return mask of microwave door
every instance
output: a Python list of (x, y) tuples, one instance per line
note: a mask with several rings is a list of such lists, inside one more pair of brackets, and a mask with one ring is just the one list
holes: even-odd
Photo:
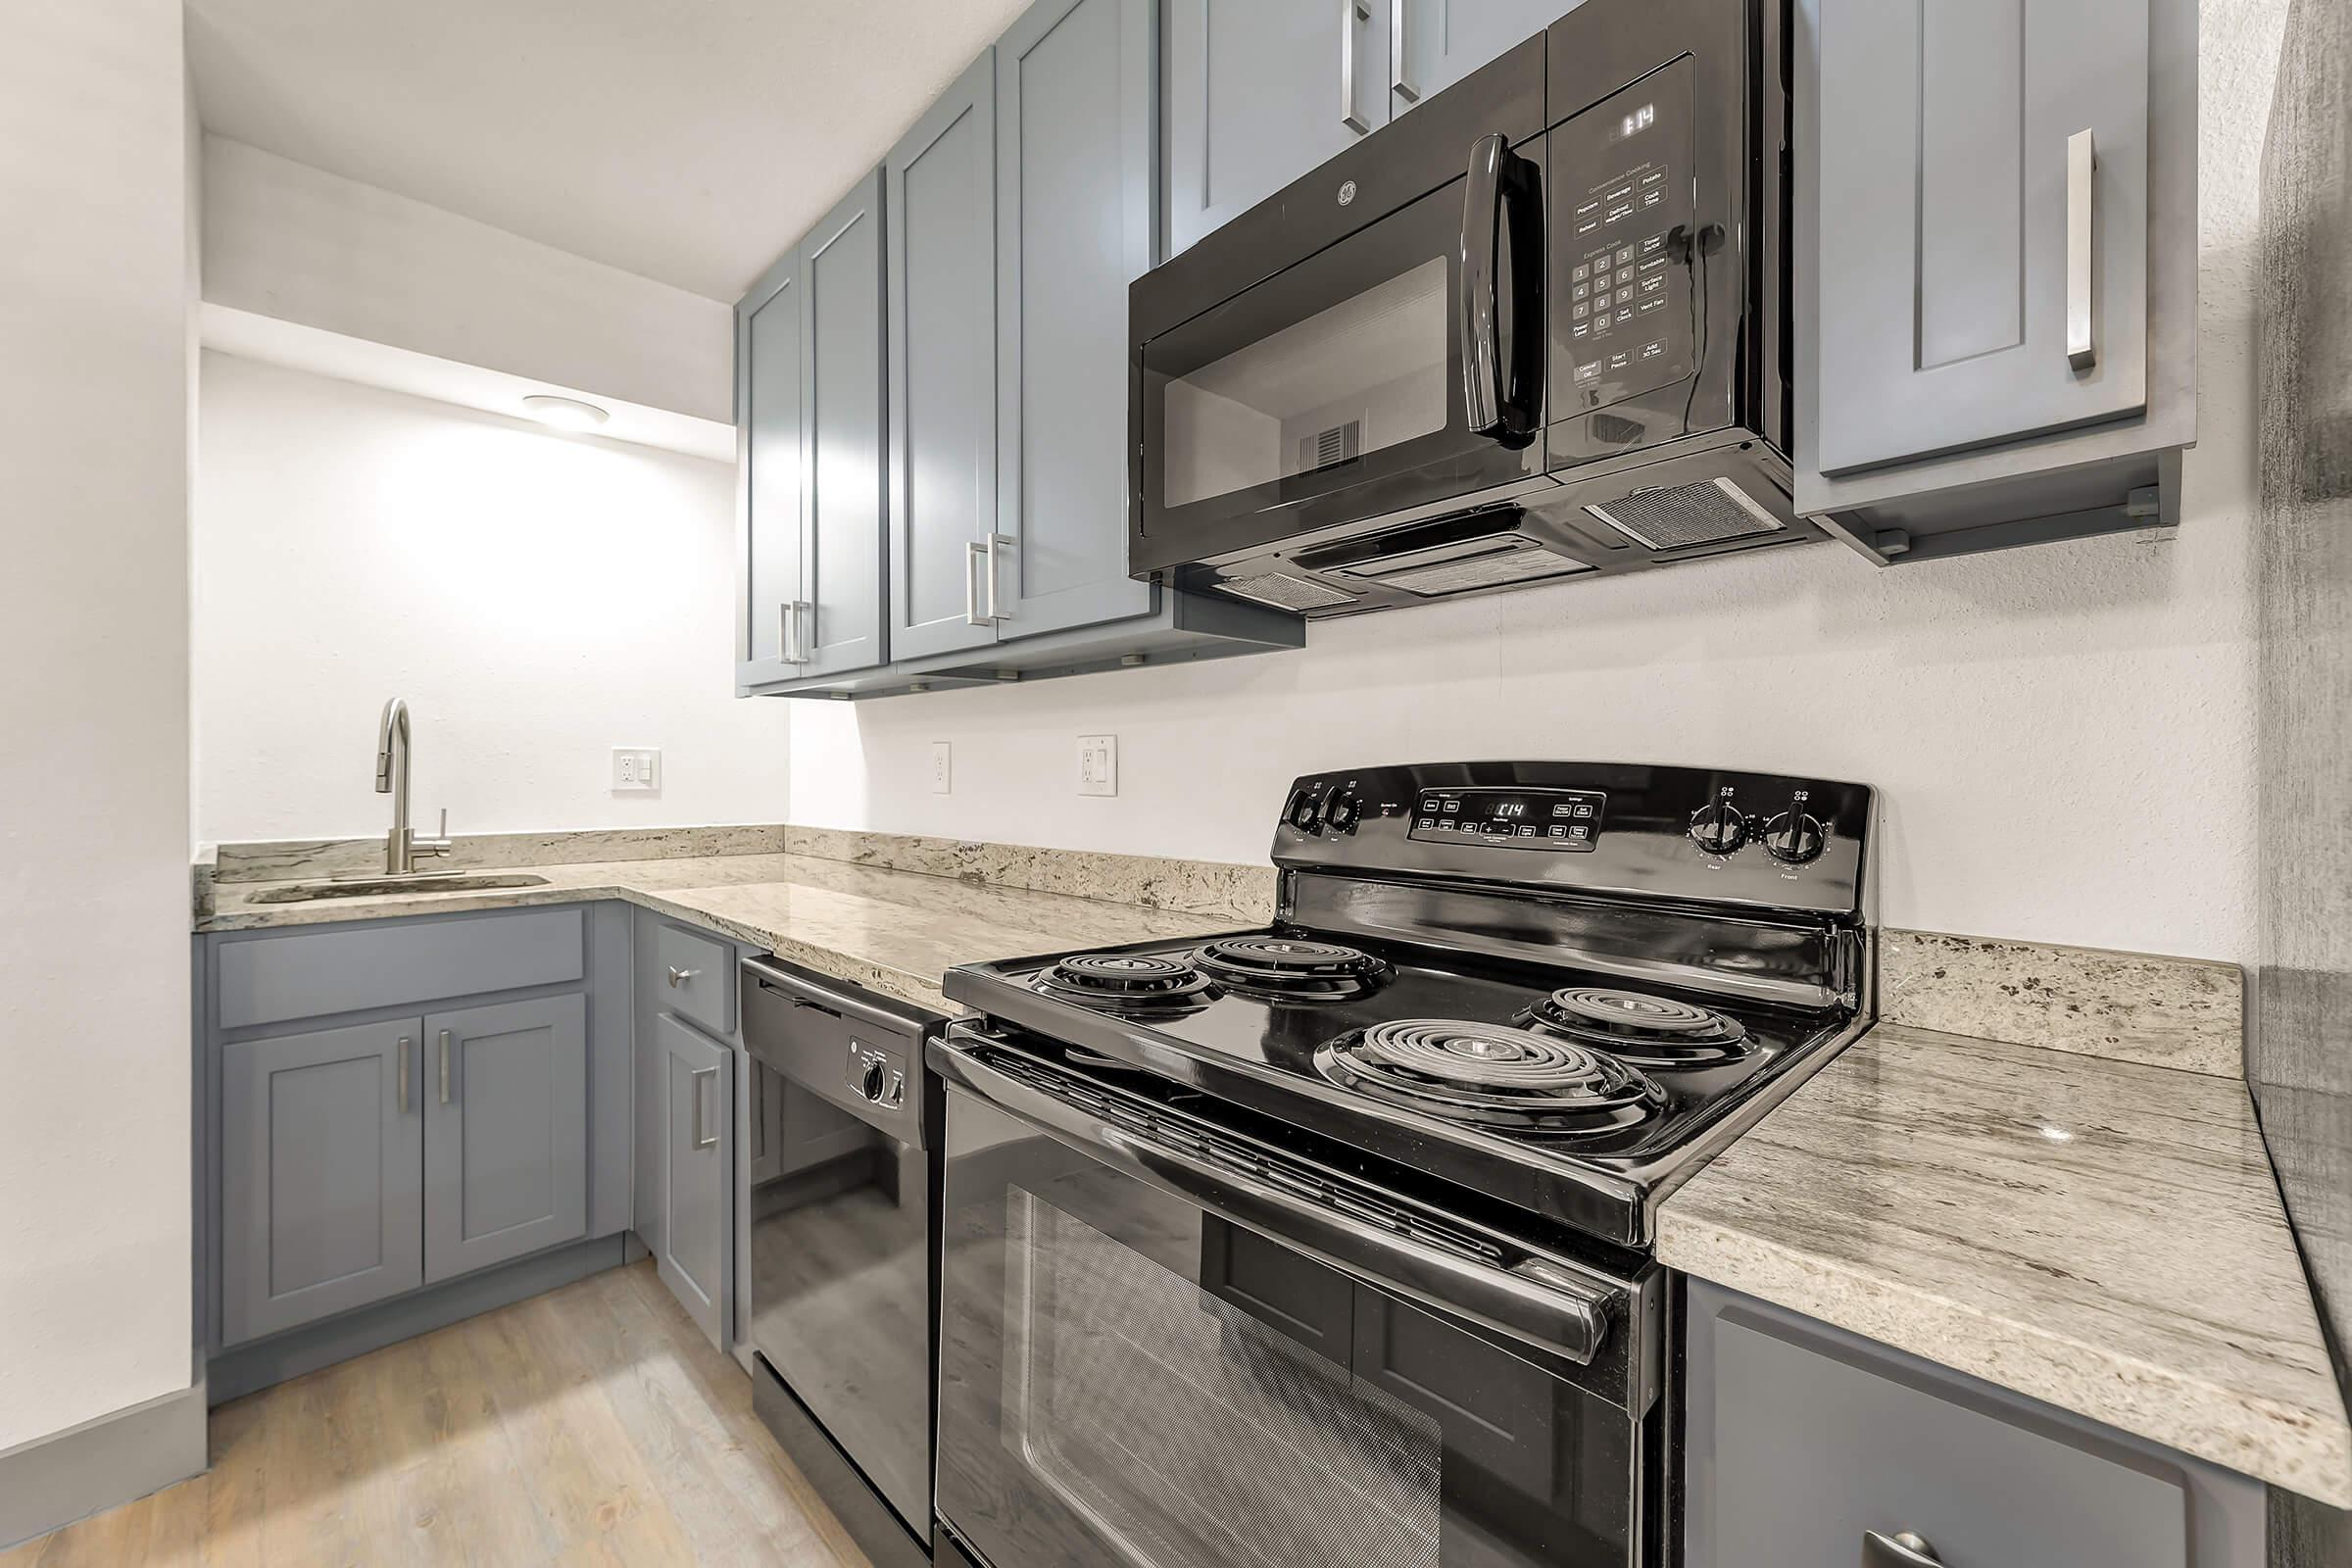
[(1453, 501), (1540, 474), (1544, 335), (1539, 165), (1491, 138), (1466, 151), (1465, 174), (1141, 344), (1138, 359), (1142, 434), (1130, 566), (1140, 571), (1247, 556), (1272, 543)]

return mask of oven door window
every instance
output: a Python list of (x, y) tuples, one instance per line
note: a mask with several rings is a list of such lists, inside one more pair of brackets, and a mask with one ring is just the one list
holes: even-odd
[(1138, 530), (1155, 558), (1196, 559), (1316, 527), (1456, 498), (1541, 470), (1541, 461), (1468, 431), (1459, 335), (1464, 181), (1458, 179), (1141, 346), (1144, 449)]
[(1050, 1140), (960, 1094), (952, 1102), (943, 1308), (938, 1502), (942, 1518), (1000, 1568), (1512, 1568), (1540, 1564), (1633, 1562), (1636, 1422), (1483, 1334), (1393, 1298), (1253, 1231), (1233, 1226)]

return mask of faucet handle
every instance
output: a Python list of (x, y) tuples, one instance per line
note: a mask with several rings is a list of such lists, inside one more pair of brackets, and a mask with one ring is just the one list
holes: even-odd
[(413, 856), (448, 857), (453, 848), (448, 829), (448, 808), (440, 808), (440, 823), (437, 835), (431, 838), (414, 837), (411, 842), (411, 852)]

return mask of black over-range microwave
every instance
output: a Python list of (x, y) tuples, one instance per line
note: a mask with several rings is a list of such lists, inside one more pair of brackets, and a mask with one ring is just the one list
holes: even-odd
[(1130, 570), (1318, 617), (1822, 538), (1789, 505), (1788, 63), (1785, 0), (1592, 0), (1132, 284)]

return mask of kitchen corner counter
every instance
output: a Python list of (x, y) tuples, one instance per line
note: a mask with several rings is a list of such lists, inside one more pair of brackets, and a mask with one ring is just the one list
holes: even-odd
[(197, 932), (233, 931), (618, 899), (717, 931), (806, 967), (936, 1011), (961, 1011), (940, 992), (945, 971), (957, 964), (1160, 938), (1204, 935), (1239, 928), (1242, 920), (996, 886), (793, 854), (728, 855), (515, 867), (548, 878), (545, 886), (374, 896), (289, 904), (256, 904), (254, 899), (284, 882), (213, 882), (210, 906), (195, 916)]
[(2352, 1504), (2352, 1434), (2245, 1085), (2231, 1078), (1884, 1025), (1845, 1052), (1661, 1205), (1658, 1255), (1666, 1264), (2338, 1507)]

